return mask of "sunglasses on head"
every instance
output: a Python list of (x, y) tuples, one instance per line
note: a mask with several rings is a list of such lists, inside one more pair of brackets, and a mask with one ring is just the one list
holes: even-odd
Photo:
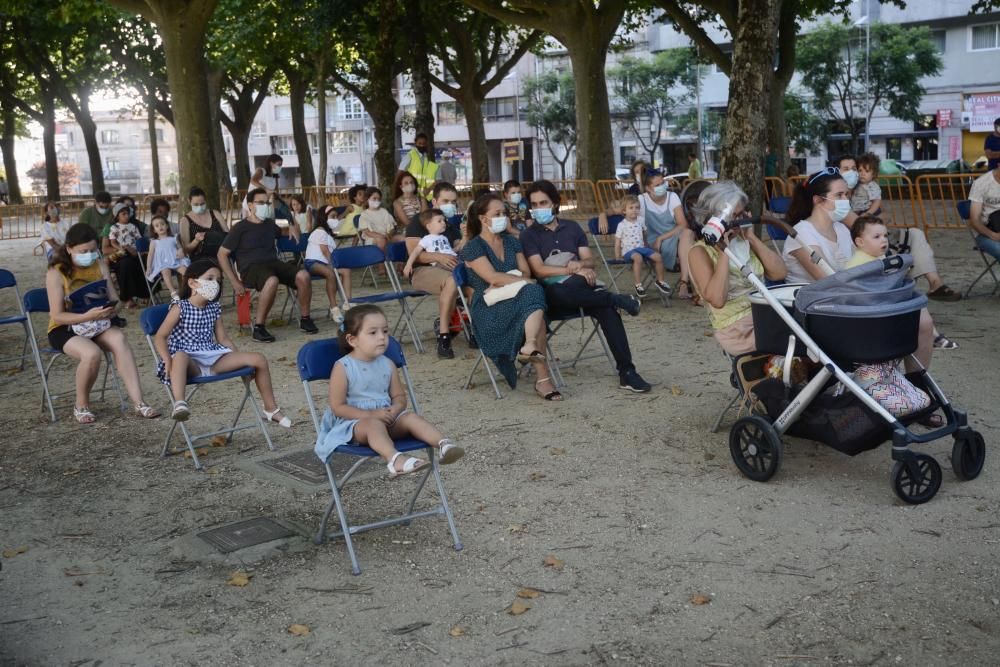
[(815, 174), (809, 179), (808, 184), (811, 185), (817, 180), (822, 177), (827, 176), (837, 176), (841, 175), (839, 168), (835, 167), (828, 167), (825, 169), (820, 171)]

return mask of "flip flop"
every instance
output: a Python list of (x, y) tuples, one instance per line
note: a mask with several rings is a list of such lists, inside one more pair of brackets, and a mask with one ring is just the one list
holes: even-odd
[(80, 424), (92, 424), (96, 422), (96, 417), (92, 411), (86, 407), (84, 408), (74, 408), (73, 414), (76, 421)]
[(941, 285), (939, 288), (927, 294), (928, 298), (936, 300), (953, 302), (961, 300), (962, 298), (961, 294), (953, 290), (946, 285)]

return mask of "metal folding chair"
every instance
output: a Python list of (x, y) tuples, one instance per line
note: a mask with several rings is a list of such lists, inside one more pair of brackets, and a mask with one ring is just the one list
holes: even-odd
[[(29, 329), (33, 347), (38, 355), (38, 361), (42, 383), (42, 398), (41, 403), (43, 411), (47, 405), (52, 422), (56, 421), (53, 405), (61, 396), (52, 393), (48, 382), (52, 367), (56, 360), (65, 356), (62, 352), (50, 347), (39, 347), (30, 318), (31, 313), (49, 313), (49, 305), (47, 292), (46, 288), (38, 288), (27, 291), (23, 299), (23, 308), (28, 320), (26, 324)], [(108, 378), (111, 377), (113, 386), (119, 398), (120, 409), (123, 414), (127, 412), (127, 403), (124, 393), (121, 388), (111, 353), (104, 350), (105, 366), (103, 379), (100, 391), (100, 400), (105, 400)], [(99, 283), (104, 291), (105, 302), (107, 298), (106, 285), (105, 281), (99, 281), (83, 288), (80, 290), (94, 290)], [(41, 354), (50, 355), (50, 361), (42, 367)], [(73, 294), (79, 294), (79, 290)]]
[[(463, 288), (468, 285), (468, 271), (464, 263), (459, 262), (453, 271), (454, 280), (458, 289), (458, 299), (463, 308), (468, 315), (468, 321), (462, 318), (462, 325), (466, 337), (473, 336), (478, 340), (482, 340), (477, 331), (475, 323), (464, 293)], [(497, 399), (503, 398), (496, 380), (497, 374), (492, 367), (490, 362), (481, 348), (478, 348), (479, 356), (469, 375), (463, 389), (469, 389), (472, 385), (472, 380), (480, 365), (484, 367)]]
[[(385, 252), (386, 258), (386, 270), (392, 289), (398, 292), (404, 291), (402, 281), (394, 266), (398, 263), (405, 264), (408, 260), (408, 254), (405, 241), (399, 241), (388, 243)], [(424, 290), (409, 290), (414, 296), (415, 302), (410, 308), (411, 317), (415, 317), (416, 310), (430, 294)], [(392, 335), (398, 336), (400, 327), (404, 324), (402, 313), (393, 328)], [(417, 351), (422, 352), (422, 348)]]
[[(547, 342), (549, 360), (549, 366), (552, 371), (557, 389), (566, 385), (562, 371), (563, 367), (574, 368), (581, 361), (598, 358), (604, 356), (608, 361), (613, 372), (617, 374), (617, 366), (603, 333), (596, 319), (586, 314), (582, 308), (576, 312), (562, 313), (546, 311), (546, 317), (549, 327)], [(580, 335), (583, 340), (571, 362), (565, 363), (556, 355), (552, 346), (552, 340), (565, 326), (569, 322), (579, 320), (581, 327)], [(596, 335), (602, 347), (602, 352), (586, 353), (587, 348)], [(587, 331), (588, 321), (591, 329)]]
[[(359, 575), (361, 571), (354, 548), (352, 536), (365, 531), (401, 524), (408, 525), (412, 519), (444, 514), (457, 552), (463, 548), (458, 534), (440, 473), (440, 468), (435, 449), (427, 443), (411, 438), (394, 441), (397, 451), (406, 452), (427, 449), (430, 461), (427, 472), (420, 476), (415, 491), (402, 515), (360, 525), (352, 525), (348, 521), (341, 494), (342, 489), (365, 462), (378, 460), (378, 453), (364, 445), (345, 445), (338, 447), (328, 459), (323, 461), (332, 495), (314, 539), (315, 544), (321, 544), (329, 538), (343, 537), (352, 566), (352, 574)], [(328, 381), (335, 363), (342, 355), (336, 338), (309, 342), (299, 350), (297, 360), (306, 400), (318, 438), (320, 431), (320, 418), (311, 389), (311, 383), (315, 381)], [(385, 355), (402, 371), (411, 408), (415, 413), (419, 410), (401, 346), (395, 338), (391, 338)], [(433, 475), (441, 502), (428, 510), (414, 511), (415, 504), (428, 479)], [(358, 459), (338, 481), (330, 463), (336, 455), (354, 456)], [(330, 515), (336, 509), (340, 527), (339, 531), (328, 533), (326, 528)]]
[[(768, 207), (771, 213), (777, 216), (784, 217), (789, 209), (791, 204), (791, 197), (773, 197), (769, 200)], [(782, 248), (778, 246), (778, 241), (784, 242), (788, 235), (782, 227), (768, 223), (766, 225), (768, 233), (768, 237), (773, 247), (780, 255)]]
[[(218, 435), (227, 435), (226, 442), (230, 443), (235, 432), (248, 429), (257, 428), (261, 431), (270, 451), (275, 449), (265, 425), (262, 412), (251, 392), (251, 382), (254, 372), (253, 367), (245, 367), (219, 375), (188, 377), (185, 401), (190, 402), (199, 389), (206, 385), (230, 380), (238, 378), (244, 385), (243, 398), (229, 427), (197, 435), (191, 434), (186, 422), (173, 420), (164, 442), (161, 458), (184, 450), (170, 450), (170, 444), (174, 433), (179, 427), (196, 469), (202, 470), (203, 466), (198, 457), (194, 444), (198, 440), (212, 438)], [(171, 305), (161, 304), (144, 309), (140, 316), (141, 326), (155, 362), (160, 359), (153, 342), (153, 337), (163, 322)], [(243, 424), (238, 423), (248, 402), (252, 406), (256, 421)], [(169, 385), (163, 385), (172, 406), (173, 398)]]
[(148, 271), (148, 255), (150, 248), (151, 240), (146, 237), (140, 237), (136, 242), (136, 248), (141, 268), (148, 290), (151, 304), (156, 304), (159, 302), (156, 295), (160, 291), (165, 288), (163, 281), (162, 275), (156, 275), (152, 281), (146, 278)]
[(974, 248), (979, 254), (985, 266), (984, 270), (971, 282), (964, 295), (964, 298), (968, 298), (974, 286), (988, 274), (990, 275), (994, 282), (994, 287), (990, 295), (996, 294), (1000, 286), (1000, 280), (993, 269), (998, 266), (998, 259), (980, 249), (976, 241), (976, 233), (970, 223), (971, 200), (964, 200), (956, 203), (957, 210), (960, 217), (965, 223), (973, 239), (974, 244)]
[[(394, 290), (362, 296), (353, 296), (350, 301), (353, 305), (382, 303), (396, 301), (402, 309), (402, 317), (406, 325), (417, 352), (423, 352), (423, 348), (408, 300), (423, 298), (428, 293), (418, 290)], [(374, 245), (335, 249), (331, 255), (334, 269), (362, 269), (386, 264), (386, 256), (381, 249)], [(339, 273), (335, 271), (339, 295), (344, 303), (348, 300)]]
[(0, 361), (5, 362), (16, 360), (20, 362), (19, 367), (23, 372), (25, 365), (25, 359), (29, 357), (33, 359), (43, 387), (43, 407), (47, 400), (51, 421), (56, 421), (55, 415), (47, 385), (46, 377), (31, 321), (28, 296), (33, 292), (38, 292), (45, 301), (45, 310), (48, 311), (47, 293), (45, 289), (31, 290), (22, 300), (15, 276), (12, 272), (6, 269), (0, 269), (0, 290), (13, 288), (18, 311), (16, 314), (0, 315), (0, 325), (20, 324), (24, 328), (25, 342), (19, 355), (2, 359)]
[[(625, 219), (623, 215), (617, 214), (608, 216), (608, 232), (605, 236), (600, 233), (598, 216), (588, 219), (588, 231), (594, 240), (594, 244), (615, 292), (622, 293), (616, 281), (623, 273), (631, 271), (632, 259), (618, 259), (613, 256), (609, 257), (602, 244), (602, 239), (611, 238), (611, 248), (608, 252), (613, 253), (614, 243), (614, 237), (619, 223)], [(645, 273), (642, 280), (643, 287), (648, 288), (655, 278), (653, 262), (647, 258), (643, 258)], [(653, 291), (657, 294), (665, 307), (670, 307), (670, 295), (660, 292), (658, 288), (653, 287)]]

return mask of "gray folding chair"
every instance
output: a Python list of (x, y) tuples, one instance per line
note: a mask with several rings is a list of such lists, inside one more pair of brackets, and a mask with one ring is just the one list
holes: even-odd
[[(6, 269), (0, 269), (0, 290), (13, 288), (18, 312), (14, 314), (0, 315), (0, 325), (20, 324), (24, 330), (25, 340), (19, 355), (2, 359), (0, 361), (4, 362), (18, 360), (19, 364), (19, 369), (23, 371), (25, 366), (25, 360), (30, 357), (34, 362), (43, 387), (43, 405), (47, 400), (51, 421), (56, 421), (55, 415), (47, 385), (46, 376), (31, 321), (29, 305), (39, 296), (45, 299), (45, 309), (48, 310), (46, 289), (30, 290), (22, 300), (15, 276), (12, 272)], [(29, 299), (32, 292), (36, 293), (33, 298)]]
[[(617, 374), (617, 366), (603, 333), (596, 319), (587, 315), (582, 308), (576, 312), (560, 313), (546, 312), (546, 319), (549, 325), (549, 333), (547, 339), (549, 365), (553, 373), (557, 388), (567, 386), (562, 372), (563, 368), (575, 368), (580, 361), (605, 357), (608, 361), (613, 372)], [(565, 362), (556, 356), (552, 344), (553, 339), (571, 321), (578, 321), (581, 325), (580, 335), (583, 340), (571, 361)], [(587, 353), (587, 348), (596, 336), (603, 351)]]
[[(458, 289), (458, 298), (463, 308), (468, 315), (468, 321), (462, 320), (462, 326), (467, 338), (473, 336), (478, 340), (483, 340), (476, 331), (471, 311), (465, 297), (463, 289), (468, 283), (467, 268), (463, 262), (459, 262), (453, 271), (454, 280)], [(496, 375), (489, 360), (481, 348), (477, 348), (480, 355), (471, 371), (463, 389), (469, 389), (472, 385), (472, 379), (481, 364), (484, 368), (492, 386), (497, 400), (502, 398), (496, 379)]]
[[(602, 238), (609, 237), (613, 239), (619, 223), (625, 218), (621, 215), (611, 215), (607, 217), (608, 223), (608, 232), (605, 236), (600, 233), (599, 224), (599, 218), (595, 217), (588, 220), (588, 230), (594, 241), (594, 246), (608, 276), (612, 287), (616, 293), (622, 293), (616, 281), (626, 271), (631, 272), (632, 266), (632, 259), (618, 259), (605, 253), (605, 249), (602, 243)], [(646, 289), (656, 293), (665, 307), (669, 308), (672, 294), (663, 294), (656, 286), (650, 287), (655, 279), (654, 266), (649, 259), (643, 258), (644, 270), (642, 284)], [(609, 252), (613, 252), (613, 246)]]
[(973, 239), (974, 248), (979, 254), (985, 266), (984, 270), (971, 282), (964, 295), (964, 298), (968, 298), (974, 286), (988, 274), (990, 275), (994, 283), (994, 287), (990, 294), (996, 294), (1000, 286), (1000, 282), (994, 270), (998, 264), (998, 260), (980, 249), (976, 241), (976, 233), (970, 223), (971, 200), (964, 200), (956, 203), (956, 207), (959, 215), (966, 224), (969, 231)]

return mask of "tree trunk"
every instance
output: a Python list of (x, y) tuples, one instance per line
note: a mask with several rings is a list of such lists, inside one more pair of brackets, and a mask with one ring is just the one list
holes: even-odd
[(23, 200), (20, 187), (15, 156), (15, 149), (17, 118), (15, 113), (11, 110), (4, 110), (2, 122), (2, 132), (0, 132), (0, 152), (2, 152), (3, 162), (8, 188), (8, 199), (10, 204), (22, 204)]
[(477, 97), (473, 91), (473, 85), (465, 84), (461, 89), (466, 93), (462, 98), (461, 102), (467, 125), (471, 154), (473, 183), (486, 183), (491, 182), (489, 170), (488, 148), (481, 106), (482, 100)]
[(374, 156), (377, 177), (380, 189), (386, 193), (391, 193), (397, 167), (396, 152), (396, 113), (398, 106), (390, 96), (387, 101), (392, 103), (367, 105), (373, 120), (376, 148)]
[(392, 184), (397, 170), (396, 131), (396, 116), (399, 108), (392, 88), (396, 76), (395, 57), (399, 6), (396, 0), (380, 0), (378, 7), (379, 19), (374, 56), (369, 63), (369, 74), (364, 96), (361, 100), (373, 120), (376, 144), (375, 163), (380, 188), (384, 193), (392, 192)]
[(99, 144), (97, 138), (97, 128), (89, 109), (88, 94), (82, 90), (79, 94), (80, 98), (77, 113), (73, 114), (81, 130), (88, 156), (89, 168), (91, 172), (92, 186), (95, 193), (106, 190), (103, 171), (104, 166), (101, 158)]
[(414, 123), (416, 133), (425, 133), (428, 138), (428, 150), (427, 155), (434, 159), (435, 153), (434, 135), (435, 121), (432, 99), (432, 88), (429, 76), (429, 61), (426, 40), (423, 36), (422, 30), (417, 30), (410, 34), (413, 47), (410, 60), (413, 90), (415, 98), (415, 112)]
[(232, 109), (237, 118), (237, 122), (223, 121), (232, 138), (234, 146), (235, 172), (238, 189), (248, 189), (250, 180), (250, 161), (248, 143), (250, 128), (236, 109)]
[(772, 79), (772, 89), (768, 121), (768, 145), (773, 155), (777, 158), (776, 165), (777, 176), (784, 177), (789, 162), (787, 128), (785, 113), (784, 98), (794, 73), (796, 56), (795, 42), (798, 36), (798, 20), (800, 9), (799, 0), (783, 0), (779, 17), (777, 39), (777, 50), (778, 66)]
[(785, 116), (784, 97), (787, 90), (787, 83), (775, 78), (772, 82), (772, 88), (768, 113), (767, 145), (771, 152), (776, 158), (776, 175), (783, 178), (789, 162), (788, 147), (787, 125)]
[(57, 201), (61, 200), (57, 152), (55, 144), (55, 103), (54, 94), (44, 89), (41, 91), (42, 101), (43, 149), (46, 168), (46, 195), (49, 201)]
[(152, 170), (152, 178), (153, 182), (152, 187), (154, 193), (161, 193), (160, 167), (159, 163), (157, 130), (156, 123), (156, 112), (154, 104), (151, 99), (147, 105), (147, 121), (150, 149), (150, 155)]
[(300, 182), (303, 187), (310, 187), (315, 185), (316, 181), (312, 158), (312, 154), (305, 125), (304, 109), (308, 85), (306, 80), (298, 70), (290, 70), (285, 73), (289, 83), (293, 134), (294, 143), (299, 163)]
[(781, 0), (743, 0), (740, 4), (736, 31), (733, 37), (734, 52), (730, 79), (728, 113), (721, 155), (720, 169), (722, 178), (734, 180), (750, 197), (752, 210), (757, 213), (761, 212), (763, 192), (763, 163), (761, 159), (765, 147), (776, 38), (776, 20)]
[(581, 31), (572, 35), (573, 39), (567, 39), (565, 43), (572, 65), (575, 89), (577, 137), (576, 168), (577, 178), (592, 181), (614, 178), (615, 170), (614, 150), (611, 129), (611, 120), (605, 70), (606, 59), (609, 43), (598, 38), (595, 30), (587, 30), (585, 26)]
[[(212, 115), (207, 83), (207, 69), (205, 59), (205, 26), (209, 16), (194, 18), (190, 12), (163, 9), (158, 14), (159, 32), (163, 43), (176, 130), (179, 167), (179, 189), (183, 191), (196, 184), (206, 191), (208, 204), (214, 208), (220, 207), (220, 194), (213, 141)], [(214, 8), (215, 2), (206, 2), (199, 9)]]
[(320, 55), (317, 65), (316, 92), (317, 124), (317, 141), (319, 148), (319, 157), (316, 178), (316, 185), (325, 186), (328, 169), (328, 142), (326, 125), (327, 121), (326, 78), (326, 61), (324, 56)]
[[(224, 210), (228, 195), (232, 190), (232, 186), (222, 129), (221, 95), (223, 72), (219, 70), (209, 70), (207, 74), (207, 87), (211, 113), (211, 142), (215, 161), (216, 181), (221, 196), (225, 193), (226, 199), (221, 202)], [(181, 188), (182, 193), (185, 188)]]

